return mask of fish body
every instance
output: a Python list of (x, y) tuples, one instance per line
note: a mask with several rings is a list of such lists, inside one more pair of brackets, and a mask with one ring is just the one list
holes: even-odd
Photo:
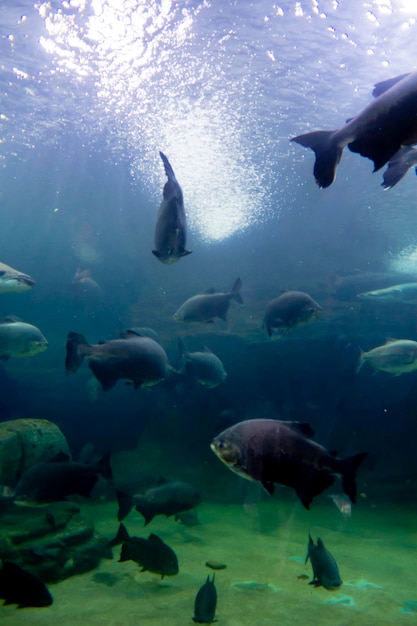
[(322, 586), (329, 590), (334, 590), (338, 588), (342, 585), (342, 581), (336, 561), (333, 556), (325, 547), (321, 539), (319, 537), (315, 546), (310, 534), (309, 536), (308, 549), (305, 563), (310, 559), (313, 570), (313, 579), (309, 584), (316, 586), (314, 587)]
[(49, 591), (46, 586), (40, 578), (34, 574), (24, 569), (17, 564), (8, 560), (4, 561), (0, 570), (0, 598), (4, 600), (4, 605), (16, 604), (18, 608), (37, 607), (46, 607), (52, 605), (53, 599)]
[(189, 375), (203, 386), (210, 388), (216, 387), (225, 381), (227, 375), (222, 362), (210, 349), (205, 346), (202, 352), (188, 352), (183, 341), (178, 339), (179, 351), (183, 361), (181, 372)]
[(412, 340), (403, 339), (401, 340), (389, 340), (383, 345), (377, 347), (367, 352), (361, 352), (360, 358), (357, 367), (356, 372), (358, 372), (366, 361), (374, 370), (387, 372), (397, 376), (406, 373), (411, 372), (417, 369), (417, 342)]
[(145, 520), (145, 525), (151, 522), (156, 515), (164, 515), (168, 517), (191, 509), (199, 504), (201, 499), (199, 491), (194, 486), (189, 483), (181, 481), (169, 482), (147, 489), (142, 493), (132, 496), (118, 492), (117, 494), (119, 506), (118, 518), (120, 522), (130, 511), (133, 505), (140, 514), (142, 514)]
[(152, 252), (162, 263), (171, 264), (177, 261), (184, 256), (191, 254), (191, 251), (186, 249), (186, 241), (187, 231), (182, 190), (176, 178), (173, 170), (166, 156), (160, 151), (160, 156), (163, 162), (166, 174), (168, 179), (163, 190), (163, 198), (159, 210), (155, 229), (154, 248)]
[(371, 302), (412, 304), (413, 305), (417, 304), (417, 282), (413, 282), (411, 283), (398, 284), (386, 288), (360, 293), (357, 297), (361, 300)]
[(215, 614), (217, 603), (217, 592), (214, 583), (215, 574), (210, 581), (210, 576), (207, 576), (207, 580), (200, 588), (196, 596), (195, 600), (193, 621), (202, 624), (210, 624), (215, 621)]
[(308, 509), (314, 497), (333, 484), (336, 474), (341, 476), (343, 490), (354, 503), (356, 499), (356, 470), (367, 455), (367, 451), (341, 460), (333, 453), (310, 439), (313, 433), (309, 425), (296, 422), (286, 422), (270, 419), (252, 419), (233, 425), (212, 440), (211, 447), (213, 451), (232, 471), (249, 480), (259, 481), (271, 495), (274, 490), (274, 483), (294, 488), (303, 505)]
[(331, 291), (333, 297), (338, 300), (350, 300), (355, 299), (361, 293), (373, 290), (377, 290), (393, 286), (400, 283), (407, 283), (415, 281), (417, 275), (407, 272), (358, 272), (342, 276), (337, 276), (332, 280)]
[(227, 313), (232, 300), (242, 303), (240, 292), (242, 284), (239, 277), (235, 282), (230, 292), (214, 292), (214, 290), (201, 294), (195, 295), (184, 302), (174, 315), (175, 321), (194, 322), (201, 322), (212, 323), (216, 317), (227, 322)]
[[(417, 150), (414, 148), (409, 146), (405, 146), (400, 149), (388, 163), (388, 166), (383, 175), (383, 181), (381, 184), (385, 190), (391, 189), (394, 186), (402, 179), (411, 167), (417, 164)], [(414, 171), (417, 175), (417, 166)]]
[(35, 281), (29, 276), (3, 263), (0, 263), (0, 293), (6, 293), (11, 292), (18, 293), (27, 291), (33, 288)]
[(110, 455), (106, 454), (97, 464), (93, 465), (69, 461), (67, 455), (60, 453), (49, 461), (37, 464), (28, 469), (21, 477), (14, 489), (13, 500), (26, 500), (39, 503), (65, 500), (69, 495), (80, 495), (89, 498), (100, 476), (112, 481), (112, 472), (110, 464)]
[(119, 562), (131, 560), (142, 566), (141, 571), (147, 571), (163, 576), (172, 576), (178, 574), (179, 569), (177, 556), (172, 548), (166, 544), (156, 535), (151, 533), (147, 539), (136, 537), (130, 537), (124, 525), (120, 524), (119, 530), (117, 535), (110, 545), (117, 545), (117, 543), (122, 543), (122, 547)]
[(167, 375), (169, 368), (167, 355), (161, 345), (149, 337), (141, 336), (131, 331), (127, 331), (121, 338), (93, 345), (89, 344), (81, 334), (72, 332), (68, 334), (66, 350), (66, 373), (71, 374), (76, 372), (86, 357), (89, 361), (89, 366), (94, 375), (101, 384), (104, 391), (111, 389), (119, 379), (125, 379), (132, 382), (135, 389), (142, 386), (151, 386), (157, 383)]
[(263, 324), (270, 338), (274, 328), (287, 329), (315, 319), (321, 313), (322, 309), (318, 303), (307, 293), (299, 291), (285, 291), (277, 298), (268, 303), (265, 311)]
[(375, 99), (356, 116), (346, 122), (344, 126), (334, 131), (315, 131), (292, 138), (291, 140), (313, 150), (315, 154), (314, 174), (317, 185), (322, 189), (331, 185), (335, 179), (337, 166), (342, 156), (343, 148), (347, 145), (350, 150), (372, 160), (375, 172), (392, 159), (402, 146), (411, 146), (417, 142), (417, 71), (376, 84), (373, 93)]
[(20, 320), (14, 317), (7, 317), (0, 322), (0, 360), (6, 360), (10, 358), (22, 358), (34, 356), (47, 349), (48, 343), (41, 331), (35, 326)]

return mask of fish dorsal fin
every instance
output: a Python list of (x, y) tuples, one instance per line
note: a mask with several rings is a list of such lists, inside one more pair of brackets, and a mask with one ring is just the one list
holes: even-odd
[(165, 545), (161, 538), (157, 535), (151, 532), (148, 538), (148, 541), (152, 541), (153, 542), (161, 545), (163, 544)]
[(202, 352), (208, 353), (209, 354), (213, 354), (209, 347), (208, 347), (205, 345), (203, 345), (202, 348)]
[(159, 154), (163, 162), (164, 167), (166, 175), (169, 181), (173, 181), (177, 182), (176, 179), (173, 169), (168, 159), (165, 155), (165, 154), (160, 151)]
[(376, 83), (373, 90), (372, 94), (374, 97), (378, 97), (399, 82), (408, 76), (411, 73), (406, 73), (399, 76)]
[(308, 423), (303, 423), (295, 421), (290, 421), (292, 422), (284, 422), (285, 425), (303, 435), (308, 438), (310, 438), (314, 436), (314, 432), (310, 424)]
[(19, 322), (23, 321), (17, 316), (13, 315), (8, 315), (3, 318), (2, 317), (1, 323), (4, 324), (10, 324)]
[(398, 339), (392, 338), (387, 338), (385, 344), (383, 345), (388, 345), (398, 341)]
[(131, 329), (127, 329), (127, 330), (122, 332), (119, 336), (123, 339), (127, 339), (137, 337), (143, 337), (143, 335), (141, 333)]

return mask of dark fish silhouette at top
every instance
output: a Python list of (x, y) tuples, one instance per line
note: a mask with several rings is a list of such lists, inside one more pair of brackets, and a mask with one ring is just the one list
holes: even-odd
[(309, 584), (316, 587), (321, 586), (329, 590), (334, 590), (338, 588), (342, 585), (342, 581), (336, 561), (333, 556), (325, 547), (321, 539), (319, 537), (315, 546), (310, 534), (309, 536), (308, 549), (305, 564), (310, 559), (313, 570), (313, 579)]
[(160, 151), (160, 156), (163, 162), (166, 174), (168, 179), (163, 190), (163, 199), (160, 205), (155, 230), (154, 242), (155, 248), (151, 251), (162, 263), (171, 264), (177, 261), (182, 257), (192, 253), (186, 249), (186, 240), (187, 232), (182, 190), (176, 178), (173, 170), (166, 156)]
[(335, 451), (330, 451), (312, 440), (313, 431), (309, 425), (297, 422), (287, 422), (271, 419), (252, 419), (233, 425), (212, 440), (211, 447), (214, 453), (234, 472), (247, 479), (261, 482), (264, 488), (272, 495), (275, 483), (294, 488), (304, 507), (309, 509), (312, 499), (334, 483), (335, 475), (341, 475), (343, 491), (348, 495), (352, 502), (356, 502), (356, 470), (368, 453), (364, 452), (345, 458), (337, 458)]
[(41, 579), (34, 574), (24, 569), (17, 564), (8, 560), (4, 561), (0, 570), (0, 598), (4, 600), (4, 605), (16, 604), (17, 608), (38, 607), (46, 607), (53, 604), (53, 599), (49, 591)]
[[(401, 180), (412, 166), (417, 164), (417, 151), (414, 147), (405, 146), (400, 149), (389, 162), (388, 166), (383, 175), (383, 181), (381, 184), (385, 190), (391, 189), (393, 187)], [(417, 175), (417, 166), (415, 169)]]
[(372, 160), (374, 164), (374, 173), (391, 160), (402, 146), (411, 146), (417, 142), (417, 71), (396, 77), (376, 84), (373, 91), (374, 100), (356, 116), (346, 121), (345, 125), (334, 131), (315, 131), (292, 138), (291, 140), (314, 151), (316, 158), (314, 168), (314, 174), (316, 182), (320, 188), (329, 187), (335, 179), (337, 166), (341, 159), (343, 148), (347, 145), (350, 150)]

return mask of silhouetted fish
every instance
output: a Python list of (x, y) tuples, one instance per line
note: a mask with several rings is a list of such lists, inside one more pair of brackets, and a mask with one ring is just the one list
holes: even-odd
[(227, 375), (222, 362), (208, 347), (204, 346), (202, 351), (191, 352), (187, 351), (186, 347), (183, 341), (179, 338), (178, 343), (179, 351), (182, 358), (183, 364), (180, 371), (189, 375), (203, 386), (211, 388), (216, 387), (226, 380)]
[(174, 319), (178, 321), (191, 322), (212, 322), (216, 317), (227, 322), (227, 313), (232, 299), (242, 304), (242, 299), (239, 292), (240, 292), (242, 285), (240, 278), (237, 278), (230, 292), (215, 292), (213, 288), (202, 294), (195, 295), (184, 302), (174, 315)]
[(177, 261), (182, 257), (192, 253), (186, 249), (186, 219), (185, 215), (182, 190), (176, 178), (173, 170), (166, 156), (160, 151), (160, 156), (163, 162), (165, 170), (168, 180), (165, 185), (163, 191), (163, 199), (159, 209), (155, 231), (155, 247), (152, 252), (162, 263), (171, 264)]
[(319, 187), (325, 188), (331, 185), (335, 178), (337, 166), (341, 159), (343, 148), (347, 145), (351, 151), (371, 159), (374, 163), (374, 172), (390, 161), (402, 146), (410, 146), (417, 142), (417, 71), (375, 84), (373, 94), (377, 98), (356, 116), (349, 120), (340, 129), (333, 131), (315, 131), (292, 138), (291, 140), (313, 150), (316, 157), (314, 169), (314, 176)]
[(142, 566), (141, 571), (149, 571), (153, 573), (161, 575), (160, 577), (176, 575), (179, 570), (177, 557), (173, 549), (166, 544), (155, 534), (150, 534), (148, 539), (136, 537), (130, 537), (124, 525), (120, 524), (119, 530), (116, 537), (110, 544), (112, 546), (122, 543), (122, 548), (119, 562), (131, 560)]
[(271, 495), (274, 490), (274, 482), (294, 488), (303, 505), (308, 509), (313, 498), (333, 484), (336, 475), (341, 475), (343, 491), (350, 497), (352, 502), (356, 502), (356, 470), (367, 455), (367, 451), (344, 459), (337, 458), (334, 452), (329, 451), (310, 439), (313, 433), (309, 425), (296, 422), (286, 422), (270, 419), (252, 419), (234, 425), (215, 437), (211, 444), (212, 451), (234, 472), (247, 479), (259, 481)]
[(0, 598), (4, 600), (4, 605), (13, 604), (17, 604), (18, 608), (35, 607), (46, 607), (52, 605), (53, 599), (45, 584), (39, 577), (24, 569), (17, 564), (6, 560), (3, 564), (0, 570)]
[(342, 580), (340, 576), (337, 564), (333, 556), (325, 547), (321, 539), (319, 537), (315, 546), (310, 534), (309, 537), (308, 550), (305, 562), (306, 564), (309, 558), (310, 558), (313, 570), (313, 580), (308, 584), (316, 586), (314, 587), (322, 586), (329, 590), (334, 590), (338, 588), (342, 585)]
[(214, 583), (215, 574), (211, 581), (208, 575), (205, 584), (201, 586), (196, 596), (195, 600), (193, 621), (202, 624), (210, 624), (215, 621), (215, 614), (217, 602), (217, 592)]
[(135, 389), (141, 386), (150, 386), (155, 384), (166, 376), (169, 368), (167, 355), (161, 345), (149, 337), (143, 337), (132, 331), (126, 331), (121, 338), (94, 345), (89, 345), (83, 335), (73, 332), (69, 332), (66, 348), (66, 373), (71, 374), (76, 372), (85, 358), (89, 359), (89, 366), (95, 376), (101, 384), (104, 391), (111, 389), (119, 379), (126, 379), (132, 382)]
[(287, 329), (315, 319), (322, 311), (320, 306), (309, 294), (299, 291), (284, 291), (279, 297), (271, 301), (267, 306), (265, 311), (263, 323), (266, 329), (270, 338), (274, 328), (278, 328)]

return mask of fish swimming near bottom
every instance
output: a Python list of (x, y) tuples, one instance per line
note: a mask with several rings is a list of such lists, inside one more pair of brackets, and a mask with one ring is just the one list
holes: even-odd
[(402, 374), (411, 372), (417, 369), (417, 342), (412, 340), (404, 339), (401, 340), (389, 339), (386, 343), (367, 352), (361, 352), (356, 371), (358, 374), (364, 363), (368, 363), (375, 371), (384, 371), (392, 374), (397, 377)]
[(131, 537), (128, 533), (124, 525), (120, 524), (118, 532), (115, 538), (110, 542), (110, 546), (114, 546), (122, 543), (122, 548), (119, 562), (131, 560), (142, 566), (141, 572), (147, 571), (163, 576), (172, 576), (178, 574), (179, 569), (177, 556), (172, 548), (166, 544), (156, 535), (151, 533), (147, 539), (136, 537)]
[(314, 497), (321, 493), (334, 482), (336, 474), (341, 476), (343, 490), (349, 497), (352, 502), (356, 502), (356, 470), (368, 453), (364, 452), (345, 458), (339, 458), (332, 452), (310, 439), (314, 432), (309, 425), (296, 422), (287, 422), (271, 419), (253, 419), (234, 424), (212, 440), (211, 449), (230, 470), (247, 479), (260, 482), (271, 495), (274, 491), (274, 483), (294, 488), (304, 507), (308, 509)]
[(342, 581), (336, 561), (333, 556), (325, 547), (321, 539), (319, 537), (315, 546), (311, 536), (309, 534), (308, 550), (305, 562), (306, 564), (309, 558), (313, 569), (313, 579), (309, 584), (316, 587), (321, 586), (329, 590), (334, 590), (338, 588), (342, 585)]
[(0, 263), (0, 293), (7, 293), (11, 292), (18, 293), (30, 290), (35, 285), (35, 281), (30, 276), (19, 271), (3, 263)]
[(4, 560), (0, 572), (0, 598), (4, 600), (4, 605), (16, 604), (17, 608), (38, 607), (46, 607), (53, 604), (53, 599), (49, 591), (46, 586), (40, 578), (34, 574), (24, 569), (16, 563)]
[(70, 332), (67, 339), (65, 368), (67, 374), (75, 373), (86, 357), (89, 361), (89, 366), (94, 375), (101, 384), (104, 391), (111, 389), (121, 378), (132, 382), (135, 389), (144, 386), (151, 386), (165, 378), (169, 370), (168, 358), (165, 351), (160, 344), (149, 337), (138, 335), (135, 331), (125, 331), (120, 339), (116, 339), (93, 345), (89, 344), (83, 335), (74, 332)]
[(22, 358), (35, 356), (48, 348), (48, 342), (40, 330), (35, 326), (25, 322), (14, 316), (7, 316), (0, 321), (0, 360), (7, 360), (10, 358)]
[(209, 576), (207, 576), (207, 580), (200, 588), (196, 596), (195, 600), (193, 621), (202, 624), (210, 624), (218, 620), (215, 620), (215, 614), (217, 603), (217, 592), (214, 583), (215, 576), (214, 573), (211, 581)]

